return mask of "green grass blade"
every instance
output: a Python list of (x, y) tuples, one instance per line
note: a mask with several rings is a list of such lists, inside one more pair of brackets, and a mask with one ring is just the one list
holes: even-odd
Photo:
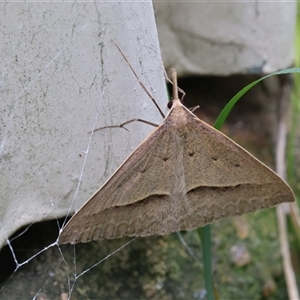
[(204, 276), (206, 291), (207, 295), (206, 299), (209, 300), (214, 300), (213, 285), (212, 267), (211, 260), (212, 262), (211, 249), (211, 236), (210, 225), (206, 225), (206, 226), (198, 228), (197, 231), (199, 237), (201, 241), (203, 250), (202, 249), (203, 254)]
[(272, 73), (261, 78), (251, 83), (245, 87), (234, 96), (228, 103), (224, 108), (218, 117), (214, 125), (216, 129), (220, 130), (220, 129), (227, 118), (230, 112), (239, 99), (248, 91), (254, 86), (263, 80), (267, 78), (275, 75), (279, 75), (295, 73), (300, 73), (300, 68), (289, 68), (291, 69), (286, 69), (278, 71), (279, 72)]

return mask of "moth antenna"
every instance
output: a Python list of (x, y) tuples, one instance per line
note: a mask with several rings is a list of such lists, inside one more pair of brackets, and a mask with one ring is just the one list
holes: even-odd
[(123, 53), (119, 46), (113, 41), (112, 42), (117, 48), (119, 52), (120, 52), (122, 56), (129, 66), (134, 75), (138, 81), (138, 82), (152, 101), (156, 107), (163, 118), (165, 118), (165, 116), (161, 109), (160, 108), (158, 104), (154, 98), (147, 89), (143, 83), (139, 78), (132, 66), (126, 57)]

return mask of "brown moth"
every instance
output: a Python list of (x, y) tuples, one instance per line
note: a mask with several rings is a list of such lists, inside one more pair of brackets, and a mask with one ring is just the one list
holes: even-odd
[(172, 73), (173, 89), (173, 104), (171, 109), (161, 125), (150, 134), (132, 153), (106, 182), (81, 208), (70, 220), (63, 229), (58, 240), (59, 244), (70, 243), (87, 242), (100, 239), (112, 239), (130, 236), (166, 235), (176, 231), (191, 230), (226, 217), (239, 215), (279, 204), (283, 202), (294, 202), (294, 195), (289, 186), (274, 172), (233, 141), (223, 134), (204, 122), (182, 105), (178, 97), (176, 70)]

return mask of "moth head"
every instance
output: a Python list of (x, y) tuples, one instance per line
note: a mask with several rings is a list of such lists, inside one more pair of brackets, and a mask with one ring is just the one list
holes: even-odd
[[(173, 99), (171, 99), (168, 103), (167, 105), (168, 109), (171, 109), (173, 105)], [(185, 107), (185, 104), (183, 100), (184, 99), (180, 99), (180, 101)]]

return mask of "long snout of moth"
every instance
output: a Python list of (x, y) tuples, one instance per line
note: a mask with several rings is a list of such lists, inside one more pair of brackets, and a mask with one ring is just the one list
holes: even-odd
[[(162, 63), (162, 68), (164, 72), (164, 75), (167, 81), (173, 86), (173, 81), (169, 78), (165, 69)], [(182, 95), (180, 99), (181, 102), (183, 102), (183, 100), (186, 94), (184, 90), (177, 86), (178, 93), (179, 91)], [(171, 73), (172, 75), (174, 70), (176, 72), (174, 68), (171, 68)], [(177, 80), (176, 83), (177, 85)]]

